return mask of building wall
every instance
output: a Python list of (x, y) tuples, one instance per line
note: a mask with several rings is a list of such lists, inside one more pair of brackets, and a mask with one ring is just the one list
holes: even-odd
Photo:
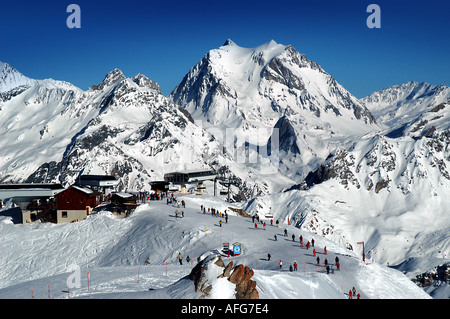
[(34, 221), (31, 220), (31, 214), (35, 214), (37, 217), (37, 214), (40, 212), (38, 211), (22, 210), (22, 222), (23, 224), (27, 224), (35, 222), (40, 222), (40, 219), (38, 219)]
[(87, 194), (81, 191), (77, 190), (73, 188), (70, 188), (54, 196), (57, 200), (57, 210), (85, 210), (87, 206), (91, 207), (95, 207), (99, 204), (97, 200), (98, 195), (91, 194)]
[(86, 208), (83, 210), (57, 210), (57, 223), (65, 223), (82, 220), (86, 219), (89, 210), (90, 213), (90, 208)]

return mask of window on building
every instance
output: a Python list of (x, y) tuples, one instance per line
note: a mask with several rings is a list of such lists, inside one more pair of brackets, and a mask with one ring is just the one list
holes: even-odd
[(68, 215), (67, 211), (62, 211), (62, 218), (67, 218), (68, 216)]

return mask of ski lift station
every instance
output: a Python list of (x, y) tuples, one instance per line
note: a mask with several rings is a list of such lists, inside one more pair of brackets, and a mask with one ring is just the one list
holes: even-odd
[(197, 183), (197, 190), (199, 194), (203, 194), (203, 192), (206, 188), (203, 183), (206, 181), (215, 181), (217, 177), (217, 173), (213, 170), (201, 169), (199, 170), (184, 171), (171, 172), (164, 175), (164, 180), (172, 185), (180, 185), (181, 189), (179, 190), (183, 193), (186, 193), (186, 185), (188, 184)]
[(0, 184), (0, 200), (4, 200), (10, 198), (14, 198), (19, 206), (22, 208), (26, 208), (27, 204), (34, 199), (39, 199), (52, 197), (66, 189), (60, 184), (35, 184), (31, 183), (27, 184), (26, 183), (22, 184)]
[(106, 189), (110, 188), (114, 188), (119, 184), (119, 180), (117, 180), (114, 176), (102, 175), (81, 175), (76, 179), (76, 184), (82, 186), (87, 186), (100, 191), (101, 189), (104, 194), (106, 193)]

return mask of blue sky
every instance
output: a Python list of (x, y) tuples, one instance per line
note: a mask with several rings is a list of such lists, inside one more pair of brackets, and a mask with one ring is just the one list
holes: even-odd
[[(291, 0), (226, 0), (178, 0), (116, 1), (96, 0), (20, 1), (2, 1), (0, 12), (0, 61), (8, 63), (27, 76), (35, 79), (50, 78), (68, 81), (85, 90), (94, 84), (100, 83), (108, 72), (117, 67), (129, 78), (140, 72), (159, 83), (165, 95), (169, 94), (189, 70), (210, 50), (221, 46), (228, 37), (242, 47), (255, 47), (272, 39), (281, 44), (290, 44), (320, 65), (355, 96), (361, 98), (376, 90), (413, 80), (437, 85), (443, 83), (449, 86), (450, 72), (449, 54), (450, 50), (450, 1), (378, 0), (317, 0), (313, 1)], [(67, 6), (73, 2), (81, 7), (81, 29), (70, 29), (66, 26)], [(370, 29), (366, 26), (367, 6), (373, 2), (381, 7), (381, 29)]]

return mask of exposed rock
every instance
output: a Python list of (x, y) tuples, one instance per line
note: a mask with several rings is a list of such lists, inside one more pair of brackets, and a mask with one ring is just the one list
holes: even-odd
[(231, 282), (236, 284), (236, 299), (259, 299), (259, 294), (256, 289), (256, 282), (250, 279), (254, 273), (252, 269), (247, 266), (240, 264), (234, 268), (234, 270), (229, 279)]
[(229, 281), (236, 285), (236, 291), (235, 295), (236, 299), (259, 299), (259, 294), (256, 288), (256, 281), (250, 280), (255, 272), (250, 268), (241, 264), (233, 267), (234, 263), (231, 260), (226, 266), (221, 256), (217, 256), (211, 255), (202, 260), (194, 267), (189, 275), (189, 279), (194, 281), (195, 292), (201, 292), (200, 299), (208, 298), (213, 288), (213, 283), (209, 282), (207, 272), (209, 263), (214, 262), (215, 265), (224, 268), (222, 273), (217, 276), (217, 278), (228, 278)]

